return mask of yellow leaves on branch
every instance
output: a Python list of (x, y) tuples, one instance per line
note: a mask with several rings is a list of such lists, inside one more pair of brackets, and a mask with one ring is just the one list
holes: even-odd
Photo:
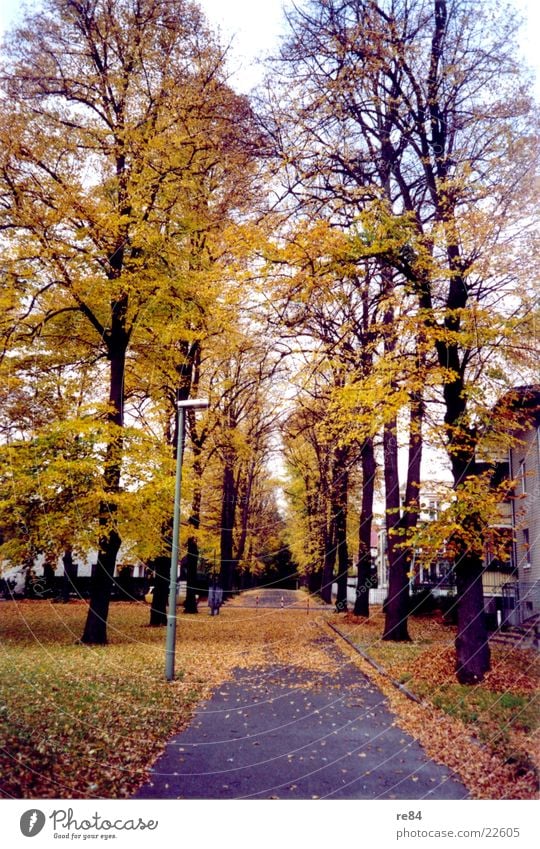
[(501, 507), (511, 490), (513, 481), (506, 481), (495, 487), (491, 483), (491, 472), (468, 477), (460, 486), (449, 495), (449, 502), (436, 519), (418, 526), (410, 542), (418, 551), (418, 562), (429, 564), (444, 550), (446, 557), (459, 559), (466, 552), (484, 556), (487, 546), (493, 556), (505, 561), (508, 557), (506, 529), (501, 520)]

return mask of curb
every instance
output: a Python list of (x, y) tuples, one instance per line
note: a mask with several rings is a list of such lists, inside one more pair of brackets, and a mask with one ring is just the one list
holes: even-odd
[(342, 639), (380, 674), (387, 678), (392, 684), (392, 685), (408, 698), (423, 707), (426, 707), (426, 703), (401, 683), (397, 681), (381, 666), (364, 652), (345, 635), (341, 632), (334, 625), (327, 621), (327, 625)]

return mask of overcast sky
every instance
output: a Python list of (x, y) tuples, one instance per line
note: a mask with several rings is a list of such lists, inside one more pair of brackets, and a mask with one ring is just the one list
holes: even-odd
[[(199, 4), (205, 11), (211, 23), (220, 27), (224, 41), (228, 42), (233, 36), (233, 44), (231, 50), (231, 69), (235, 71), (237, 85), (247, 91), (261, 78), (256, 66), (257, 59), (277, 45), (280, 31), (283, 25), (283, 6), (290, 6), (290, 0), (206, 0), (200, 0)], [(540, 3), (536, 0), (513, 0), (515, 6), (523, 11), (528, 23), (523, 27), (522, 44), (523, 51), (530, 65), (536, 69), (537, 78), (536, 89), (538, 101), (540, 98), (540, 51), (538, 47), (538, 39), (540, 32)], [(0, 0), (0, 31), (15, 21), (25, 5), (32, 6), (37, 4), (31, 0), (26, 4), (19, 0)], [(496, 5), (499, 0), (492, 0)]]

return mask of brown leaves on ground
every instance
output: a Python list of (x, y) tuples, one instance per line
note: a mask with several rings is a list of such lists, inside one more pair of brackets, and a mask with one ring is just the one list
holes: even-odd
[[(495, 692), (522, 694), (534, 694), (538, 691), (540, 665), (538, 655), (532, 650), (525, 650), (508, 647), (491, 645), (491, 670), (485, 675), (482, 686)], [(394, 675), (403, 676), (408, 670), (411, 679), (418, 681), (428, 681), (432, 684), (445, 684), (455, 678), (456, 660), (455, 647), (442, 646), (425, 649), (411, 662), (407, 664), (407, 658), (402, 656), (396, 659), (390, 666)]]
[(4, 797), (45, 798), (128, 798), (141, 783), (169, 737), (189, 724), (198, 702), (208, 697), (214, 688), (229, 678), (233, 669), (279, 664), (331, 671), (330, 660), (315, 642), (320, 633), (313, 618), (303, 612), (223, 609), (218, 617), (210, 617), (206, 609), (195, 616), (178, 616), (176, 663), (177, 680), (169, 684), (164, 678), (165, 629), (147, 627), (149, 608), (143, 604), (116, 603), (111, 606), (108, 630), (110, 644), (102, 647), (77, 644), (87, 613), (86, 603), (55, 604), (37, 601), (1, 602), (0, 632), (3, 648), (0, 682), (0, 791)]
[[(77, 644), (87, 612), (85, 603), (58, 605), (35, 601), (0, 604), (3, 653), (0, 680), (0, 755), (1, 793), (8, 798), (114, 798), (130, 796), (143, 781), (169, 737), (189, 724), (198, 703), (232, 675), (234, 668), (276, 668), (320, 670), (322, 683), (335, 664), (319, 639), (326, 614), (262, 609), (258, 611), (225, 606), (218, 617), (211, 617), (206, 610), (195, 616), (179, 615), (176, 662), (177, 680), (168, 684), (164, 678), (165, 629), (147, 628), (148, 606), (141, 604), (113, 604), (109, 618), (109, 646), (94, 647)], [(454, 681), (453, 631), (432, 620), (411, 620), (412, 644), (382, 643), (382, 617), (378, 614), (366, 622), (340, 617), (337, 624), (393, 674), (422, 695), (428, 706), (414, 705), (337, 637), (338, 644), (387, 695), (399, 723), (423, 744), (428, 755), (454, 769), (477, 798), (532, 798), (536, 780), (527, 759), (533, 747), (533, 657), (499, 648), (493, 650), (493, 669), (482, 686), (461, 689)]]
[[(461, 721), (442, 712), (429, 703), (422, 705), (415, 704), (395, 688), (386, 677), (378, 673), (356, 654), (356, 661), (359, 667), (387, 696), (391, 709), (396, 713), (399, 726), (417, 739), (431, 758), (454, 770), (476, 799), (530, 799), (536, 797), (537, 783), (533, 770), (529, 769), (522, 775), (513, 763), (509, 763), (477, 739), (469, 726)], [(353, 650), (347, 646), (347, 650), (353, 657)]]
[(359, 665), (386, 693), (399, 716), (400, 725), (418, 738), (431, 756), (455, 770), (476, 798), (535, 798), (538, 787), (537, 771), (540, 763), (537, 736), (540, 713), (536, 696), (540, 677), (540, 658), (535, 651), (491, 645), (492, 667), (481, 684), (466, 687), (458, 684), (455, 677), (456, 658), (454, 646), (455, 628), (445, 626), (439, 617), (411, 617), (409, 623), (410, 643), (382, 642), (384, 619), (381, 610), (375, 610), (373, 616), (366, 620), (349, 614), (338, 619), (337, 626), (369, 656), (383, 667), (394, 680), (401, 683), (424, 700), (424, 706), (418, 706), (400, 694), (387, 678), (380, 675), (357, 655)]

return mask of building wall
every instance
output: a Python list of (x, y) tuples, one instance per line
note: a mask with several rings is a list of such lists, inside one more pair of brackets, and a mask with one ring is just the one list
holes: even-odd
[(517, 482), (514, 505), (514, 519), (516, 532), (515, 549), (514, 554), (519, 573), (519, 582), (532, 583), (540, 582), (540, 427), (534, 427), (520, 435), (522, 444), (511, 450), (511, 475)]
[(515, 533), (514, 559), (518, 569), (518, 594), (516, 600), (517, 619), (521, 622), (540, 612), (540, 427), (536, 426), (520, 434), (521, 444), (510, 451), (510, 476), (517, 481), (513, 508)]
[(505, 572), (498, 571), (494, 570), (486, 569), (482, 575), (483, 586), (484, 594), (500, 594), (504, 585), (512, 580), (512, 576)]

